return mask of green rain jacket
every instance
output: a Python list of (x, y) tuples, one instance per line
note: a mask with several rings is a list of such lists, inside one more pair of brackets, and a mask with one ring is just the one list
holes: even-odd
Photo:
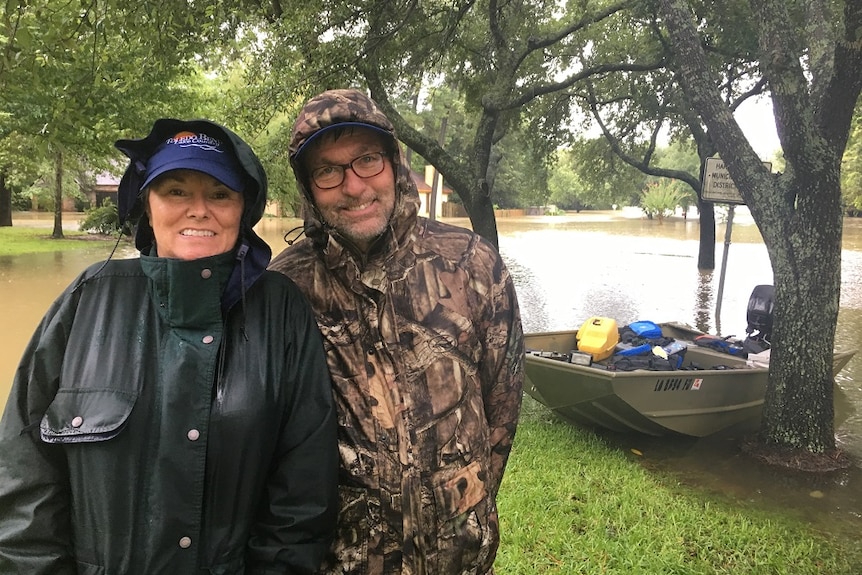
[[(0, 573), (104, 575), (279, 574), (313, 573), (330, 544), (336, 517), (337, 457), (333, 400), (321, 339), (308, 302), (293, 283), (281, 274), (265, 271), (270, 251), (249, 227), (260, 218), (267, 183), (261, 167), (247, 156), (243, 163), (254, 181), (248, 188), (241, 241), (234, 252), (191, 261), (150, 257), (145, 246), (140, 258), (111, 261), (88, 268), (51, 306), (24, 352), (0, 426)], [(138, 233), (139, 244), (148, 241), (147, 233)], [(237, 136), (232, 145), (245, 146)]]

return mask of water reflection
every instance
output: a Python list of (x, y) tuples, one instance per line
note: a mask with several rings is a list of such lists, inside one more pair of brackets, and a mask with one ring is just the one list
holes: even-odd
[[(698, 241), (693, 239), (676, 239), (654, 236), (648, 239), (633, 237), (628, 226), (617, 230), (607, 224), (602, 232), (557, 227), (500, 234), (500, 249), (508, 263), (518, 262), (522, 273), (529, 272), (529, 276), (516, 277), (519, 291), (529, 277), (540, 278), (539, 285), (529, 288), (542, 290), (547, 307), (542, 311), (549, 319), (546, 325), (536, 325), (538, 331), (573, 328), (588, 317), (595, 315), (612, 317), (622, 323), (645, 319), (656, 321), (678, 320), (709, 329), (711, 317), (722, 335), (745, 334), (747, 301), (754, 286), (772, 281), (771, 267), (763, 244), (742, 244), (732, 247), (729, 258), (720, 322), (714, 320), (714, 295), (717, 274), (700, 272), (697, 268)], [(525, 318), (536, 312), (528, 306), (523, 306)]]
[[(857, 354), (843, 371), (836, 376), (836, 384), (848, 398), (846, 404), (836, 404), (836, 417), (843, 416), (843, 422), (837, 430), (837, 438), (842, 447), (862, 461), (862, 359)], [(859, 304), (860, 300), (851, 301), (844, 298), (844, 292), (842, 288), (842, 306), (839, 311), (836, 332), (836, 343), (847, 347), (860, 346), (862, 330), (862, 308)], [(849, 305), (845, 308), (845, 301)]]
[(862, 473), (856, 468), (825, 474), (796, 473), (760, 464), (741, 453), (735, 440), (720, 437), (700, 438), (676, 438), (670, 441), (648, 436), (625, 436), (602, 434), (608, 443), (628, 452), (632, 447), (644, 454), (640, 459), (641, 464), (648, 469), (670, 474), (681, 483), (734, 499), (741, 506), (780, 509), (786, 513), (793, 513), (828, 533), (857, 537), (862, 513)]
[(713, 289), (714, 278), (714, 274), (712, 270), (705, 270), (699, 272), (694, 320), (693, 325), (698, 329), (707, 333), (715, 333), (719, 330), (713, 330), (711, 323), (715, 306), (715, 293)]
[(517, 260), (509, 260), (507, 264), (510, 272), (518, 287), (518, 299), (521, 306), (534, 312), (522, 317), (523, 329), (528, 332), (535, 331), (540, 331), (542, 327), (550, 324), (550, 319), (547, 312), (548, 306), (547, 299), (533, 272)]

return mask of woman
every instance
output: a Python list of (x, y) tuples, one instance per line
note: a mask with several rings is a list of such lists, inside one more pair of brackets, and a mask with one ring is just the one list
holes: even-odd
[(320, 335), (308, 304), (293, 283), (280, 273), (266, 271), (271, 251), (251, 228), (262, 217), (268, 183), (254, 151), (234, 133), (212, 122), (161, 119), (144, 140), (120, 140), (115, 145), (131, 159), (120, 186), (121, 219), (138, 218), (136, 242), (141, 258), (110, 261), (87, 269), (51, 306), (23, 355), (0, 426), (0, 573), (56, 574), (191, 574), (314, 573), (329, 545), (336, 518), (337, 450), (331, 386)]

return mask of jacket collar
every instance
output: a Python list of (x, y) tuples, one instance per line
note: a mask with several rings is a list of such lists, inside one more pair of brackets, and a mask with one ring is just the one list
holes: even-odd
[(158, 257), (142, 254), (140, 258), (143, 271), (150, 280), (152, 289), (151, 295), (160, 314), (167, 323), (175, 328), (198, 328), (220, 326), (223, 318), (222, 305), (222, 297), (230, 276), (234, 269), (235, 253), (229, 252), (224, 254), (193, 260), (182, 260)]

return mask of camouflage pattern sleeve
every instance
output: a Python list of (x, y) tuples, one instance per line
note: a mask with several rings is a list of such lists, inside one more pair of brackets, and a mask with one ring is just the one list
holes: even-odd
[(524, 342), (518, 303), (514, 284), (508, 270), (499, 255), (489, 246), (487, 267), (492, 275), (483, 321), (487, 322), (485, 331), (486, 353), (481, 366), (482, 390), (486, 415), (490, 427), (491, 469), (493, 476), (490, 485), (496, 495), (499, 488), (512, 446), (519, 417), (524, 377)]

